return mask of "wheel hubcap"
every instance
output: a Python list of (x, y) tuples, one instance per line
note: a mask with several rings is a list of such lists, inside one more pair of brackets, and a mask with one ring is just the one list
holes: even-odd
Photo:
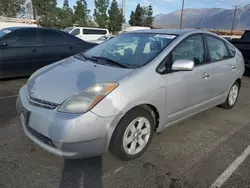
[(137, 118), (131, 122), (125, 131), (125, 133), (123, 139), (123, 147), (126, 153), (130, 155), (134, 155), (137, 154), (144, 149), (148, 142), (150, 137), (151, 131), (151, 127), (149, 122), (146, 118), (142, 117), (138, 117), (140, 118)]
[(237, 99), (238, 95), (238, 87), (239, 86), (235, 85), (231, 88), (229, 95), (229, 103), (230, 105), (234, 105)]

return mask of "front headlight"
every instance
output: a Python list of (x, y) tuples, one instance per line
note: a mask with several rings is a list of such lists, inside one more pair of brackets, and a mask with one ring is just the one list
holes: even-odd
[(58, 111), (62, 112), (71, 113), (78, 113), (76, 114), (84, 113), (90, 110), (97, 104), (106, 96), (118, 86), (118, 84), (116, 83), (98, 83), (83, 90), (74, 95), (68, 99), (59, 107)]

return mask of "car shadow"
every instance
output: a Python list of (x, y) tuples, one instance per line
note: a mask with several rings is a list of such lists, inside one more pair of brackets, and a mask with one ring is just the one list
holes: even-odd
[(60, 183), (59, 188), (103, 188), (102, 175), (102, 157), (94, 157), (96, 158), (81, 159), (77, 159), (73, 160), (67, 159), (64, 160), (64, 165), (62, 170)]

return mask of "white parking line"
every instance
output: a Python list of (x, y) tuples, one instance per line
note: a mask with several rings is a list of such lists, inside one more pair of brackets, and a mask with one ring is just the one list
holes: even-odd
[(222, 173), (218, 178), (210, 187), (211, 188), (220, 188), (227, 180), (240, 165), (240, 164), (244, 162), (244, 161), (248, 156), (250, 153), (250, 144), (237, 159)]
[(17, 95), (9, 95), (11, 96), (0, 97), (0, 101), (2, 99), (5, 99), (17, 97)]

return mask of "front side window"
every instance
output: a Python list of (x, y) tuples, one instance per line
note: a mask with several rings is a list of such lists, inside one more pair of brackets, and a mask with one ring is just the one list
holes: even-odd
[(211, 36), (206, 36), (208, 46), (210, 61), (212, 62), (221, 61), (230, 58), (230, 55), (228, 50), (224, 42), (221, 40)]
[(80, 33), (80, 29), (74, 29), (70, 34), (74, 35), (75, 36), (79, 35)]
[(179, 59), (190, 60), (194, 61), (195, 65), (199, 65), (204, 63), (205, 61), (204, 59), (205, 55), (204, 44), (202, 35), (193, 35), (183, 40), (172, 52), (172, 62), (174, 62)]
[(107, 40), (106, 42), (99, 45), (91, 49), (84, 53), (84, 57), (96, 57), (96, 56), (109, 59), (117, 62), (125, 66), (133, 68), (138, 68), (148, 63), (154, 58), (166, 47), (176, 38), (176, 35), (160, 34), (155, 34), (151, 33), (149, 34), (143, 33), (145, 34), (139, 33), (126, 33), (128, 34), (123, 34), (116, 37), (111, 40)]
[(27, 46), (32, 46), (37, 45), (37, 31), (32, 29), (32, 30), (27, 29), (23, 30), (18, 30), (7, 35), (3, 37), (3, 40), (7, 42), (8, 46), (12, 47)]

